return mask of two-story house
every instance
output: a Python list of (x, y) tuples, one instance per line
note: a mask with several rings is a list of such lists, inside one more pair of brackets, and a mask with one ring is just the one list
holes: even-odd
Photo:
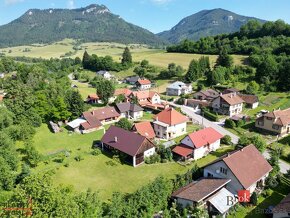
[(157, 109), (161, 109), (161, 110), (167, 107), (169, 105), (165, 105), (167, 104), (161, 102), (161, 100), (160, 95), (156, 92), (147, 90), (145, 91), (138, 91), (132, 92), (129, 96), (130, 101), (132, 102), (133, 98), (137, 98), (138, 103), (140, 106), (156, 110)]
[(235, 194), (240, 190), (249, 190), (251, 194), (255, 191), (260, 190), (264, 187), (266, 178), (268, 177), (269, 173), (272, 169), (271, 165), (267, 161), (263, 156), (259, 150), (253, 145), (249, 145), (243, 148), (227, 154), (221, 157), (215, 161), (205, 166), (204, 171), (204, 177), (222, 178), (226, 178), (232, 180), (227, 186), (228, 190)]
[(160, 138), (168, 140), (175, 138), (182, 135), (186, 133), (186, 129), (188, 118), (175, 110), (175, 109), (171, 108), (167, 108), (155, 116), (154, 120), (153, 125), (154, 130), (157, 137)]
[(195, 99), (204, 100), (211, 101), (216, 98), (219, 97), (219, 93), (216, 91), (212, 89), (208, 89), (206, 90), (202, 90), (193, 94), (193, 96)]
[(122, 103), (116, 104), (116, 107), (122, 118), (135, 119), (133, 120), (139, 119), (143, 117), (143, 110), (145, 110), (141, 107), (139, 105), (128, 102), (124, 103)]
[(238, 93), (231, 93), (227, 94), (221, 94), (220, 96), (213, 100), (212, 105), (213, 110), (218, 113), (225, 115), (232, 116), (241, 113), (243, 109), (243, 105), (244, 101), (241, 97), (236, 94)]
[(147, 90), (151, 88), (152, 84), (150, 80), (146, 79), (139, 79), (136, 83), (136, 85), (137, 89), (142, 90)]
[(275, 110), (272, 112), (267, 113), (262, 115), (256, 119), (255, 126), (255, 127), (272, 133), (282, 135), (280, 136), (286, 135), (290, 133), (290, 108), (283, 110)]
[(188, 94), (192, 92), (192, 85), (190, 84), (186, 84), (182, 82), (178, 81), (177, 81), (173, 83), (168, 86), (166, 90), (167, 95), (172, 96), (178, 96), (184, 94)]
[(220, 141), (223, 136), (223, 135), (218, 132), (214, 129), (210, 127), (191, 133), (181, 140), (181, 144), (175, 147), (175, 148), (171, 151), (182, 159), (186, 159), (191, 158), (195, 160), (199, 159), (207, 155), (212, 151), (214, 151), (220, 148)]

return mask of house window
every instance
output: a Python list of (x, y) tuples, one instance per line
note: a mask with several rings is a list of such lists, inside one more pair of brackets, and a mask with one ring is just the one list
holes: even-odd
[(220, 167), (220, 172), (226, 175), (227, 175), (227, 169), (226, 169), (222, 167)]
[(258, 125), (260, 126), (264, 126), (264, 122), (260, 121), (258, 121)]
[(272, 128), (276, 130), (279, 130), (279, 126), (275, 124), (273, 126), (272, 124)]
[(207, 175), (207, 177), (213, 177), (213, 174), (212, 174), (208, 172)]
[(186, 131), (184, 130), (186, 129), (182, 128), (182, 132)]

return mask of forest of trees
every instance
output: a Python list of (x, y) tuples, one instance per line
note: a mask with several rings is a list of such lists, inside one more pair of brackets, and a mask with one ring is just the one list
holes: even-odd
[(171, 52), (197, 53), (206, 54), (217, 54), (219, 55), (216, 66), (221, 66), (225, 68), (214, 69), (208, 77), (208, 81), (212, 84), (221, 83), (229, 78), (230, 74), (235, 74), (235, 70), (230, 70), (232, 65), (233, 61), (229, 54), (245, 54), (249, 55), (249, 60), (250, 66), (256, 68), (256, 73), (253, 79), (260, 83), (265, 91), (290, 91), (290, 56), (290, 25), (280, 20), (274, 22), (267, 22), (262, 24), (257, 21), (249, 21), (246, 25), (242, 26), (240, 31), (235, 33), (203, 38), (195, 42), (193, 41), (186, 40), (177, 45), (169, 46), (166, 51)]

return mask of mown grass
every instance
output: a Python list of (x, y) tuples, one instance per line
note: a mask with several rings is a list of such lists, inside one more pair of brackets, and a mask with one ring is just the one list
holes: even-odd
[[(84, 191), (90, 188), (95, 191), (99, 191), (102, 200), (106, 200), (110, 198), (113, 192), (117, 192), (129, 193), (134, 191), (153, 180), (159, 176), (163, 176), (167, 178), (174, 178), (176, 174), (184, 173), (193, 166), (193, 163), (186, 166), (183, 166), (175, 162), (171, 162), (162, 164), (156, 164), (150, 165), (144, 164), (136, 168), (128, 165), (116, 162), (109, 156), (102, 154), (95, 156), (91, 155), (93, 141), (101, 139), (103, 132), (102, 130), (92, 133), (84, 135), (74, 134), (70, 134), (66, 131), (56, 134), (51, 133), (45, 124), (38, 129), (34, 140), (34, 144), (39, 152), (48, 157), (52, 157), (45, 162), (47, 163), (41, 163), (37, 168), (33, 170), (33, 173), (46, 172), (49, 170), (55, 170), (54, 183), (59, 184), (72, 185), (77, 191)], [(230, 147), (225, 147), (195, 162), (201, 167), (214, 160), (221, 155), (229, 151)], [(53, 160), (56, 154), (63, 150), (69, 151), (70, 156), (65, 158), (63, 162), (59, 163)], [(74, 158), (80, 156), (84, 159), (78, 163)], [(64, 166), (66, 163), (67, 167)]]
[[(56, 43), (41, 45), (43, 44), (33, 45), (21, 46), (2, 49), (0, 51), (5, 53), (8, 56), (22, 56), (39, 58), (40, 57), (48, 59), (51, 58), (59, 58), (65, 55), (67, 53), (72, 51), (73, 55), (68, 57), (74, 58), (78, 57), (82, 58), (84, 51), (87, 50), (91, 54), (95, 54), (99, 56), (104, 56), (108, 55), (112, 56), (115, 61), (121, 61), (121, 57), (124, 49), (127, 45), (116, 43), (103, 42), (89, 43), (84, 43), (80, 45), (81, 50), (74, 51), (73, 48), (75, 44), (75, 41), (71, 39), (66, 39)], [(133, 44), (129, 45), (132, 55), (133, 61), (138, 62), (143, 61), (141, 60), (146, 59), (153, 65), (165, 68), (169, 65), (168, 64), (173, 62), (185, 68), (188, 68), (189, 64), (192, 59), (197, 59), (205, 55), (195, 54), (173, 53), (166, 53), (166, 51), (158, 49), (151, 49), (143, 45), (139, 45)], [(237, 55), (233, 55), (234, 63), (238, 65), (243, 64), (247, 56)], [(210, 59), (211, 64), (214, 65), (217, 57), (216, 55), (207, 55)], [(29, 49), (29, 52), (22, 52), (26, 49)]]

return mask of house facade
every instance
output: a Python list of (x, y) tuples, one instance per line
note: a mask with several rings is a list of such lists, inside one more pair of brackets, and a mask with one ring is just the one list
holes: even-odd
[(256, 191), (260, 190), (264, 187), (266, 178), (268, 177), (269, 173), (272, 169), (271, 165), (267, 161), (254, 145), (250, 145), (241, 149), (225, 155), (213, 162), (207, 165), (204, 169), (204, 177), (215, 178), (226, 178), (231, 180), (227, 188), (232, 194), (237, 194), (239, 190), (249, 190), (251, 194)]
[(267, 113), (262, 115), (256, 119), (255, 126), (257, 128), (282, 136), (290, 134), (290, 108), (283, 110), (275, 110), (272, 112)]
[(124, 103), (122, 103), (116, 104), (116, 107), (119, 113), (121, 118), (133, 119), (134, 120), (139, 119), (143, 117), (143, 108), (135, 104), (128, 102)]
[(98, 71), (96, 74), (101, 76), (105, 79), (109, 80), (112, 79), (113, 76), (107, 71)]
[(217, 98), (213, 100), (212, 105), (213, 110), (218, 113), (221, 114), (231, 116), (242, 113), (244, 100), (237, 95), (237, 93), (230, 93), (228, 94), (222, 94)]
[(244, 102), (246, 106), (247, 107), (253, 109), (257, 108), (259, 105), (259, 100), (258, 96), (254, 95), (238, 94), (244, 101)]
[(156, 136), (163, 139), (168, 140), (175, 138), (182, 135), (186, 133), (186, 129), (188, 118), (175, 110), (175, 109), (171, 108), (167, 108), (155, 116), (153, 124), (153, 126)]
[(167, 95), (172, 96), (178, 96), (184, 94), (188, 94), (192, 92), (192, 85), (190, 84), (186, 84), (182, 82), (178, 81), (177, 81), (173, 83), (168, 86), (166, 90)]
[(150, 80), (146, 79), (139, 79), (136, 83), (136, 85), (137, 89), (142, 90), (147, 90), (151, 88), (152, 84)]
[(155, 144), (145, 137), (133, 132), (128, 131), (118, 127), (112, 125), (107, 131), (101, 140), (101, 145), (103, 150), (109, 151), (116, 150), (125, 155), (126, 156), (125, 161), (131, 164), (135, 167), (143, 163), (146, 157), (149, 157), (155, 153)]
[[(210, 152), (215, 151), (219, 148), (220, 148), (220, 140), (224, 136), (212, 128), (210, 127), (211, 128), (206, 128), (192, 133), (188, 135), (183, 139), (181, 141), (181, 145), (176, 146), (172, 151), (172, 152), (183, 159), (186, 159), (191, 158), (195, 160), (199, 159), (209, 154)], [(187, 148), (187, 154), (185, 151)]]
[(104, 108), (103, 108), (91, 111), (92, 112), (87, 112), (92, 114), (92, 116), (99, 120), (103, 125), (111, 123), (116, 122), (120, 119), (120, 115), (116, 110), (114, 107), (106, 107)]
[(87, 98), (86, 101), (89, 105), (90, 104), (95, 104), (99, 103), (100, 98), (99, 97), (98, 95), (94, 93), (94, 94), (87, 95), (89, 96)]

